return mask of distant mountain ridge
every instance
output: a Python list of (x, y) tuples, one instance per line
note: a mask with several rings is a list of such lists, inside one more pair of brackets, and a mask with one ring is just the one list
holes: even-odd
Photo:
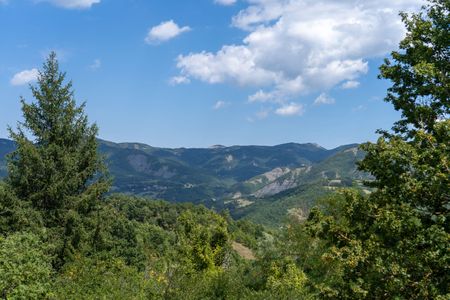
[[(356, 170), (356, 162), (365, 155), (358, 149), (358, 144), (345, 145), (329, 150), (316, 144), (308, 143), (304, 144), (290, 143), (273, 146), (227, 146), (217, 145), (207, 148), (159, 148), (140, 143), (116, 143), (99, 139), (99, 151), (105, 156), (110, 173), (114, 177), (112, 191), (142, 195), (173, 201), (203, 203), (209, 207), (228, 208), (232, 211), (246, 209), (262, 199), (269, 198), (286, 191), (307, 185), (323, 187), (323, 191), (338, 186), (350, 186), (356, 181), (368, 177)], [(0, 138), (0, 176), (6, 176), (5, 155), (14, 150), (14, 142)]]

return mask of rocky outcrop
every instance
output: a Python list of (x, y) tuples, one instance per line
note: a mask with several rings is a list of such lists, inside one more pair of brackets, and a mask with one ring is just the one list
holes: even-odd
[(277, 168), (269, 172), (264, 174), (265, 178), (270, 182), (252, 194), (259, 199), (260, 198), (274, 195), (286, 190), (293, 188), (298, 186), (300, 182), (298, 177), (302, 174), (308, 173), (312, 167), (305, 167), (297, 168), (292, 170), (288, 168)]

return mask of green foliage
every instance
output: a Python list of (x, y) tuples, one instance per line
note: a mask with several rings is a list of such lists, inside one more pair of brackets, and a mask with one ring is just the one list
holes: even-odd
[(6, 181), (14, 194), (20, 202), (14, 201), (16, 207), (30, 207), (40, 213), (45, 227), (50, 228), (49, 236), (54, 239), (57, 246), (57, 258), (55, 263), (61, 265), (67, 257), (71, 256), (84, 242), (86, 220), (82, 217), (87, 216), (97, 209), (102, 195), (109, 189), (109, 184), (104, 174), (104, 166), (101, 157), (97, 154), (96, 125), (90, 126), (84, 111), (84, 105), (77, 106), (73, 96), (72, 83), (64, 84), (65, 74), (60, 73), (55, 53), (51, 53), (43, 67), (43, 71), (39, 73), (38, 85), (30, 88), (36, 101), (28, 105), (22, 98), (22, 108), (24, 120), (18, 127), (16, 133), (10, 128), (10, 134), (17, 146), (16, 150), (10, 154), (8, 162), (8, 175)]
[(410, 15), (403, 13), (401, 14), (407, 30), (406, 38), (400, 44), (400, 51), (392, 52), (392, 61), (387, 59), (381, 67), (381, 78), (392, 80), (393, 86), (389, 88), (386, 100), (394, 105), (395, 109), (401, 111), (402, 119), (396, 123), (395, 130), (404, 133), (412, 133), (411, 128), (431, 132), (435, 131), (435, 125), (440, 118), (448, 117), (450, 110), (450, 52), (449, 48), (450, 34), (449, 28), (450, 18), (449, 14), (450, 4), (448, 0), (430, 0), (422, 12)]
[(28, 233), (15, 233), (4, 238), (0, 236), (0, 294), (3, 299), (42, 299), (50, 295), (50, 281), (53, 271), (51, 265), (51, 257), (47, 254), (48, 246), (42, 243), (39, 237), (34, 234)]
[[(97, 148), (96, 135), (98, 130), (95, 125), (89, 126), (87, 118), (83, 113), (84, 105), (77, 107), (73, 96), (72, 83), (64, 84), (65, 74), (59, 72), (56, 56), (53, 52), (44, 65), (43, 70), (39, 75), (38, 86), (30, 88), (36, 101), (28, 105), (22, 98), (22, 109), (25, 121), (19, 125), (16, 133), (10, 129), (10, 134), (17, 146), (16, 150), (9, 156), (7, 181), (19, 199), (31, 202), (33, 206), (44, 214), (44, 220), (48, 226), (56, 226), (63, 223), (68, 210), (73, 210), (86, 212), (94, 209), (100, 196), (108, 190), (108, 184), (101, 172), (104, 171), (102, 160), (97, 154)], [(29, 139), (27, 133), (31, 134), (33, 140)]]
[(34, 231), (39, 229), (42, 225), (43, 221), (40, 213), (31, 207), (30, 203), (26, 201), (19, 201), (11, 189), (10, 186), (0, 181), (0, 235), (4, 235), (8, 233), (27, 230), (28, 231)]
[(254, 204), (237, 210), (233, 212), (233, 216), (237, 219), (241, 218), (257, 224), (261, 224), (270, 228), (281, 228), (288, 220), (289, 222), (290, 215), (289, 211), (297, 211), (303, 215), (298, 217), (302, 218), (306, 217), (310, 208), (314, 206), (317, 201), (328, 194), (332, 193), (332, 191), (318, 184), (305, 184), (293, 189), (291, 189), (273, 196), (261, 199), (257, 199)]
[(216, 214), (194, 214), (188, 210), (183, 213), (178, 219), (177, 237), (183, 246), (182, 250), (182, 255), (192, 267), (194, 271), (199, 271), (213, 269), (216, 267), (221, 267), (225, 262), (227, 254), (229, 250), (229, 236), (226, 222), (223, 218)]
[(260, 224), (253, 223), (247, 220), (239, 220), (234, 222), (230, 215), (226, 218), (228, 225), (228, 230), (232, 236), (235, 241), (240, 243), (252, 249), (257, 249), (259, 246), (259, 241), (264, 238), (265, 227)]
[(297, 294), (300, 295), (304, 290), (305, 285), (307, 278), (305, 274), (296, 266), (294, 262), (285, 262), (281, 265), (274, 262), (270, 265), (270, 269), (267, 281), (267, 288), (273, 291), (281, 297), (283, 298), (289, 295)]
[(115, 259), (101, 260), (93, 258), (76, 257), (74, 261), (65, 266), (61, 274), (56, 280), (53, 286), (54, 291), (52, 298), (57, 299), (159, 299), (158, 292), (161, 287), (157, 280), (147, 273), (139, 272), (135, 267), (129, 266), (123, 261), (119, 259)]
[(323, 256), (339, 266), (342, 273), (331, 285), (342, 299), (434, 299), (449, 296), (450, 268), (450, 255), (448, 249), (450, 238), (450, 165), (450, 121), (447, 117), (449, 112), (449, 37), (448, 30), (450, 5), (448, 1), (432, 0), (420, 14), (402, 15), (408, 31), (407, 37), (400, 44), (401, 52), (392, 52), (395, 65), (388, 61), (381, 67), (381, 76), (393, 81), (393, 85), (389, 90), (386, 101), (393, 103), (395, 108), (402, 112), (402, 119), (393, 127), (393, 133), (385, 132), (375, 144), (367, 143), (361, 147), (367, 154), (359, 165), (360, 169), (373, 175), (375, 179), (367, 183), (374, 191), (367, 197), (353, 191), (346, 191), (339, 201), (330, 202), (321, 210), (312, 210), (306, 227), (314, 228), (312, 236), (321, 239), (326, 246)]

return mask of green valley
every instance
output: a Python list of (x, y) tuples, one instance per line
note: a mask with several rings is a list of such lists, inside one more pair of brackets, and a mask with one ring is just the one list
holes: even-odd
[[(218, 211), (228, 209), (233, 216), (242, 218), (248, 214), (271, 213), (269, 207), (278, 206), (281, 210), (271, 217), (271, 221), (264, 221), (263, 224), (281, 224), (288, 215), (289, 210), (301, 209), (306, 214), (320, 196), (342, 187), (350, 187), (370, 177), (357, 170), (356, 162), (365, 157), (356, 144), (342, 146), (335, 149), (328, 150), (314, 144), (297, 144), (293, 143), (274, 146), (250, 146), (214, 147), (203, 149), (175, 149), (159, 148), (137, 143), (116, 143), (99, 140), (99, 151), (105, 158), (113, 182), (111, 192), (122, 193), (166, 200), (173, 202), (190, 202), (205, 205)], [(2, 139), (2, 157), (1, 164), (5, 166), (5, 154), (14, 150), (13, 141)], [(292, 198), (284, 199), (284, 195), (297, 194), (296, 202)], [(2, 174), (6, 175), (6, 168)]]

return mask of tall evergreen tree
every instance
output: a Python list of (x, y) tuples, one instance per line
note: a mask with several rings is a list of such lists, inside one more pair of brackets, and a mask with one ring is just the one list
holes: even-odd
[(71, 82), (65, 83), (65, 73), (60, 72), (55, 53), (51, 53), (43, 66), (42, 70), (39, 74), (37, 85), (30, 88), (36, 101), (28, 103), (21, 99), (24, 121), (19, 123), (16, 131), (9, 129), (11, 138), (15, 141), (17, 148), (9, 157), (8, 164), (8, 176), (6, 180), (19, 200), (29, 202), (33, 208), (42, 213), (46, 228), (60, 228), (64, 237), (73, 234), (73, 226), (74, 220), (95, 210), (101, 198), (109, 188), (109, 181), (102, 157), (98, 155), (96, 136), (98, 132), (96, 125), (90, 125), (84, 111), (84, 103), (78, 106), (75, 100)]

